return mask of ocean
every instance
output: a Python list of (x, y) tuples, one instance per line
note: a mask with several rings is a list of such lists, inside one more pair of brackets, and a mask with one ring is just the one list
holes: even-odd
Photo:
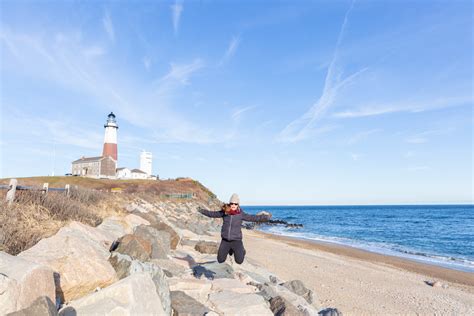
[(284, 220), (290, 223), (298, 223), (303, 224), (303, 228), (286, 228), (282, 226), (260, 225), (257, 229), (265, 232), (304, 239), (342, 244), (378, 253), (397, 256), (421, 262), (474, 273), (474, 205), (382, 205), (378, 206), (241, 206), (246, 212), (254, 214), (264, 210), (271, 212), (274, 219)]

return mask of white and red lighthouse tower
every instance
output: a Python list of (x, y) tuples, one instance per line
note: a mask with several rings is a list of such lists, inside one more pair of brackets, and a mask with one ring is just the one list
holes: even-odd
[(104, 125), (105, 129), (105, 134), (104, 141), (102, 157), (111, 156), (116, 162), (118, 157), (117, 152), (117, 132), (118, 126), (116, 122), (115, 116), (112, 111), (108, 116), (106, 124)]

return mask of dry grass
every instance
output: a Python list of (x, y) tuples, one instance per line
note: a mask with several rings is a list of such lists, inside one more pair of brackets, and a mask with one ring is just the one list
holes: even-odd
[(72, 221), (76, 221), (93, 226), (99, 225), (106, 216), (121, 214), (127, 197), (113, 197), (108, 194), (80, 188), (73, 188), (68, 198), (64, 193), (56, 192), (49, 192), (47, 196), (38, 191), (17, 191), (14, 203), (9, 207), (4, 201), (0, 202), (0, 250), (15, 255), (33, 246), (40, 240), (55, 234), (63, 226)]

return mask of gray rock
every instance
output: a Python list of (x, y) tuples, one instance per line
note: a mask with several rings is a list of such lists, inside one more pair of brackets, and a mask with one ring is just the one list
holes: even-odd
[(134, 259), (137, 259), (141, 261), (146, 261), (150, 259), (152, 254), (152, 246), (150, 241), (140, 237), (140, 236), (128, 234), (124, 236), (119, 239), (119, 244), (115, 251), (119, 253), (128, 255)]
[(133, 259), (129, 256), (118, 253), (113, 253), (109, 260), (112, 265), (117, 272), (117, 277), (122, 279), (134, 274), (141, 273), (145, 273), (151, 276), (156, 288), (156, 291), (160, 298), (163, 308), (169, 316), (171, 313), (171, 302), (168, 282), (166, 279), (165, 273), (157, 264), (150, 262), (142, 262)]
[(199, 242), (198, 240), (194, 240), (186, 238), (182, 238), (184, 239), (181, 239), (181, 245), (186, 246), (188, 246), (195, 247), (198, 242)]
[(200, 241), (195, 245), (194, 249), (201, 253), (213, 254), (217, 254), (218, 250), (218, 245), (216, 242), (204, 241)]
[(152, 279), (148, 273), (136, 273), (113, 284), (107, 287), (76, 300), (72, 301), (58, 313), (62, 316), (96, 315), (171, 315), (163, 309), (160, 297), (157, 293), (155, 285)]
[(54, 316), (58, 315), (55, 305), (48, 296), (43, 296), (38, 298), (28, 307), (18, 311), (6, 315), (8, 316)]
[(173, 312), (173, 316), (185, 316), (204, 315), (209, 312), (208, 308), (193, 298), (186, 294), (182, 291), (171, 291), (171, 305)]
[(206, 263), (198, 265), (193, 267), (193, 273), (196, 278), (201, 278), (204, 274), (204, 277), (210, 280), (220, 278), (234, 278), (234, 273), (233, 269), (229, 264), (225, 263), (220, 264), (216, 262), (211, 263)]
[(42, 296), (47, 296), (53, 301), (56, 297), (56, 290), (54, 280), (54, 271), (45, 265), (33, 263), (16, 256), (13, 256), (0, 251), (0, 315), (4, 315), (8, 313), (17, 311), (29, 307), (38, 298)]
[(294, 280), (283, 283), (282, 285), (294, 293), (303, 297), (310, 304), (314, 302), (314, 298), (313, 291), (305, 287), (305, 286), (302, 281), (298, 280)]
[(181, 265), (176, 263), (173, 261), (169, 259), (154, 259), (150, 260), (150, 262), (155, 264), (162, 268), (165, 273), (168, 277), (179, 277), (183, 276), (188, 273), (191, 269), (187, 269)]
[(269, 301), (273, 298), (277, 297), (278, 295), (276, 291), (272, 286), (267, 283), (263, 283), (265, 284), (258, 284), (256, 285), (260, 292), (256, 293), (258, 294), (262, 296), (263, 296), (266, 301)]
[(152, 227), (158, 230), (168, 232), (170, 235), (170, 245), (171, 249), (175, 250), (180, 241), (180, 237), (176, 231), (171, 227), (165, 223), (159, 220), (159, 219), (155, 214), (151, 213), (143, 213), (135, 212), (132, 214), (134, 214), (143, 218), (149, 222), (150, 223), (150, 227)]
[(168, 254), (170, 253), (170, 234), (164, 231), (160, 231), (150, 226), (142, 225), (135, 228), (134, 235), (146, 240), (151, 244), (152, 250), (150, 259), (166, 259)]
[(323, 310), (321, 310), (318, 314), (318, 315), (323, 316), (342, 316), (343, 314), (336, 308), (327, 308)]
[(270, 308), (275, 316), (304, 316), (307, 314), (302, 311), (301, 311), (290, 302), (284, 298), (280, 296), (277, 296), (270, 299)]
[(224, 315), (246, 315), (273, 316), (273, 314), (269, 308), (268, 305), (262, 297), (258, 295), (249, 293), (244, 294), (227, 291), (221, 291), (223, 292), (211, 293), (209, 296), (209, 300), (215, 307), (217, 312)]

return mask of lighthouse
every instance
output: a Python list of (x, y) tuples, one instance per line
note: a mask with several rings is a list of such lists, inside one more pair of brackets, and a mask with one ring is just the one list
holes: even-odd
[(106, 124), (104, 125), (105, 131), (103, 150), (102, 156), (105, 157), (110, 156), (117, 162), (117, 132), (118, 126), (116, 122), (116, 116), (111, 112), (108, 116)]

